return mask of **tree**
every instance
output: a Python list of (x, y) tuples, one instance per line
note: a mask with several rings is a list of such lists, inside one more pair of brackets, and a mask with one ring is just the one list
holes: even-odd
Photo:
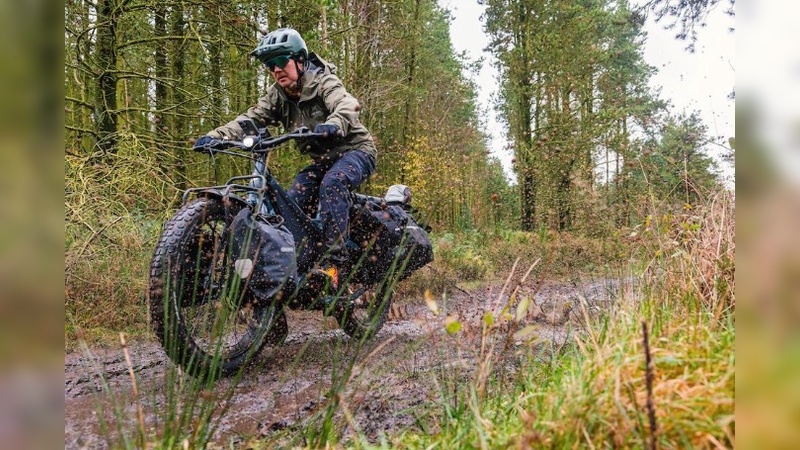
[(631, 127), (642, 122), (655, 104), (646, 85), (652, 70), (641, 57), (643, 18), (629, 9), (626, 2), (608, 2), (597, 0), (572, 1), (514, 0), (486, 0), (486, 30), (492, 38), (489, 48), (497, 54), (502, 81), (499, 107), (515, 151), (515, 169), (520, 180), (521, 228), (529, 231), (541, 226), (562, 230), (572, 228), (581, 223), (590, 223), (594, 217), (595, 167), (599, 151), (605, 148), (607, 161), (613, 153), (618, 166), (626, 156)]
[(704, 152), (703, 148), (709, 141), (707, 134), (707, 127), (703, 125), (698, 113), (695, 112), (687, 116), (682, 114), (668, 119), (660, 131), (660, 136), (653, 137), (644, 142), (641, 154), (636, 162), (628, 165), (629, 169), (622, 175), (631, 178), (631, 182), (640, 186), (640, 192), (652, 194), (658, 199), (677, 205), (688, 204), (692, 205), (700, 203), (710, 193), (718, 189), (720, 185), (717, 165), (715, 161)]
[[(642, 6), (642, 10), (649, 10), (654, 12), (656, 21), (668, 20), (667, 29), (671, 29), (680, 24), (680, 28), (676, 35), (677, 39), (689, 41), (687, 49), (693, 53), (697, 39), (697, 27), (703, 27), (710, 12), (719, 4), (720, 0), (650, 0)], [(727, 0), (729, 7), (725, 13), (732, 17), (735, 15), (735, 0)]]

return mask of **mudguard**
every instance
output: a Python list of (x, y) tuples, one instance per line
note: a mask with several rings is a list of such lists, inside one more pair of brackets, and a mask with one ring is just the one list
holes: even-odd
[(216, 187), (211, 187), (207, 188), (198, 188), (186, 190), (181, 201), (185, 204), (188, 200), (191, 194), (193, 194), (197, 197), (210, 198), (215, 198), (220, 200), (224, 203), (231, 202), (238, 204), (243, 207), (250, 206), (245, 199), (231, 192), (225, 187), (220, 188)]

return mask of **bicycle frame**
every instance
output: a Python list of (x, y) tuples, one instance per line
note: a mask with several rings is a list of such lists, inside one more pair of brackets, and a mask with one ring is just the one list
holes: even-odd
[(260, 214), (282, 217), (284, 225), (294, 237), (297, 255), (298, 273), (303, 274), (310, 270), (322, 254), (318, 244), (321, 240), (322, 225), (320, 219), (308, 217), (290, 197), (287, 192), (269, 172), (266, 161), (268, 151), (291, 139), (323, 137), (319, 134), (311, 133), (302, 128), (294, 132), (271, 139), (265, 130), (260, 130), (260, 140), (249, 146), (240, 141), (225, 141), (224, 148), (236, 148), (249, 151), (251, 155), (226, 150), (222, 148), (208, 148), (209, 152), (213, 154), (223, 154), (251, 159), (253, 163), (253, 171), (251, 175), (235, 176), (226, 181), (224, 185), (187, 189), (183, 195), (183, 203), (187, 201), (191, 195), (202, 196), (211, 196), (245, 205)]

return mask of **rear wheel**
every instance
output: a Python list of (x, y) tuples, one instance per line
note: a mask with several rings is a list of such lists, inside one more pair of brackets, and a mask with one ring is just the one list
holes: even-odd
[(170, 358), (194, 376), (215, 376), (232, 374), (257, 355), (265, 345), (281, 343), (288, 331), (285, 317), (279, 304), (273, 300), (263, 301), (255, 297), (234, 272), (233, 262), (230, 256), (230, 222), (245, 205), (214, 198), (201, 198), (184, 205), (166, 225), (155, 251), (151, 264), (149, 294), (151, 320), (154, 330)]
[(381, 328), (387, 319), (391, 304), (393, 292), (388, 282), (384, 280), (376, 285), (366, 285), (358, 283), (352, 283), (348, 285), (343, 296), (337, 302), (334, 308), (333, 313), (342, 329), (353, 339), (364, 340), (372, 338)]

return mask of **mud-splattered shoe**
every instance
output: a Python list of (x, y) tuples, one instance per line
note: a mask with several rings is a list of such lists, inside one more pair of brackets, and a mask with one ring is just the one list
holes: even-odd
[(329, 266), (324, 266), (313, 270), (309, 275), (308, 282), (310, 286), (319, 292), (329, 292), (333, 293), (337, 291), (339, 286), (339, 269), (331, 265)]

